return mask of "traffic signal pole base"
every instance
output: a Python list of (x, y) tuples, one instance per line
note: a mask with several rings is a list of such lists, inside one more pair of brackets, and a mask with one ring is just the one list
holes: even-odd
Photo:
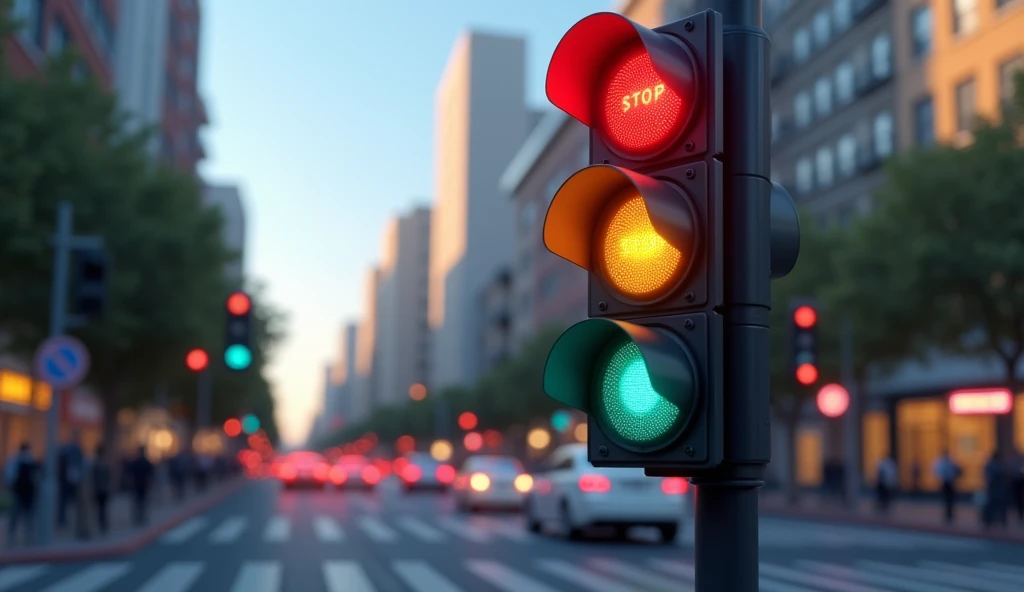
[(719, 475), (692, 479), (696, 488), (695, 511), (695, 592), (759, 592), (758, 520), (758, 489), (764, 485), (763, 476), (764, 467), (744, 467)]

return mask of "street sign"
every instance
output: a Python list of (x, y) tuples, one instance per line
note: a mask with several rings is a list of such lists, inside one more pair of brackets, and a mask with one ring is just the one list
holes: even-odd
[(36, 351), (35, 360), (35, 368), (38, 377), (48, 383), (54, 389), (67, 389), (78, 385), (85, 377), (89, 369), (90, 359), (86, 346), (79, 340), (70, 336), (60, 336), (50, 338), (43, 342)]

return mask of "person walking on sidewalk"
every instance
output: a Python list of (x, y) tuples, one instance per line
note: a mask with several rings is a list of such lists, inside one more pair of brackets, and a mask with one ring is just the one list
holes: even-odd
[(898, 467), (896, 461), (890, 455), (879, 463), (876, 476), (876, 490), (878, 509), (882, 513), (887, 515), (892, 497), (898, 486)]
[(146, 456), (146, 446), (139, 446), (137, 456), (131, 463), (133, 507), (135, 524), (140, 526), (146, 524), (147, 514), (148, 495), (154, 472), (154, 466)]
[(1006, 503), (1009, 486), (1006, 468), (997, 450), (990, 458), (984, 468), (986, 487), (985, 503), (983, 507), (982, 518), (984, 526), (988, 528), (995, 524), (1005, 526), (1007, 522), (1007, 510)]
[(92, 468), (92, 481), (97, 522), (98, 527), (101, 535), (105, 535), (108, 531), (108, 504), (113, 484), (113, 470), (103, 445), (99, 445), (96, 449), (94, 462)]
[(67, 527), (67, 508), (72, 505), (77, 506), (81, 483), (84, 472), (85, 457), (80, 444), (80, 435), (75, 431), (70, 441), (59, 451), (58, 466), (58, 474), (60, 486), (57, 527)]
[(7, 536), (8, 546), (14, 546), (16, 541), (19, 522), (24, 522), (25, 540), (26, 544), (31, 544), (34, 534), (34, 512), (37, 493), (38, 472), (39, 466), (32, 455), (30, 444), (26, 442), (21, 444), (18, 454), (7, 463), (5, 474), (6, 484), (11, 491), (13, 504), (9, 512)]
[(1012, 502), (1016, 511), (1018, 522), (1024, 525), (1024, 455), (1019, 451), (1015, 451), (1009, 464), (1010, 474)]
[(933, 469), (934, 476), (941, 482), (941, 495), (943, 500), (945, 521), (948, 524), (953, 523), (955, 518), (956, 482), (962, 474), (962, 470), (951, 458), (948, 451), (944, 450), (935, 463)]

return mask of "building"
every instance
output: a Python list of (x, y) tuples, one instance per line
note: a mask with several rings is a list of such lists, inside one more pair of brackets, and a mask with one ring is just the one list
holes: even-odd
[(414, 384), (427, 384), (429, 365), (429, 340), (430, 334), (427, 315), (431, 210), (427, 207), (418, 207), (405, 214), (394, 217), (388, 223), (384, 231), (377, 298), (379, 369), (380, 391), (379, 405), (393, 405), (407, 401), (410, 387)]
[(156, 127), (156, 132), (148, 146), (151, 155), (169, 165), (189, 173), (194, 173), (198, 162), (205, 157), (199, 134), (202, 127), (208, 122), (204, 104), (198, 93), (197, 80), (199, 57), (200, 6), (198, 0), (120, 0), (120, 26), (117, 31), (116, 54), (116, 87), (121, 108), (132, 116), (130, 123), (137, 129)]
[(222, 233), (226, 247), (238, 255), (238, 259), (227, 266), (226, 273), (227, 277), (236, 285), (233, 287), (240, 287), (244, 278), (245, 265), (246, 221), (245, 211), (238, 186), (233, 185), (205, 185), (203, 189), (203, 202), (208, 206), (216, 207), (222, 215), (223, 223)]
[(377, 405), (379, 400), (379, 351), (377, 345), (378, 321), (378, 291), (380, 270), (377, 266), (368, 271), (364, 281), (364, 301), (363, 316), (356, 332), (356, 339), (353, 392), (352, 399), (351, 421), (357, 422), (367, 417)]
[(478, 378), (482, 365), (479, 353), (481, 330), (480, 295), (499, 269), (512, 261), (514, 254), (513, 225), (509, 223), (515, 213), (509, 200), (500, 198), (498, 179), (526, 136), (531, 119), (525, 104), (525, 40), (467, 31), (456, 41), (436, 95), (436, 201), (431, 225), (429, 319), (432, 334), (432, 388), (469, 385)]
[(78, 74), (93, 76), (105, 89), (113, 88), (116, 33), (119, 28), (118, 0), (13, 0), (11, 16), (21, 24), (21, 28), (7, 43), (5, 58), (13, 74), (21, 76), (29, 76), (38, 72), (48, 56), (57, 54), (72, 46), (79, 54), (80, 60), (76, 67)]
[[(500, 179), (499, 188), (503, 198), (511, 201), (514, 209), (514, 232), (515, 254), (511, 266), (515, 280), (510, 306), (512, 310), (511, 348), (515, 349), (545, 325), (566, 325), (587, 318), (587, 275), (585, 271), (551, 254), (543, 245), (542, 228), (548, 204), (562, 183), (575, 172), (589, 164), (589, 139), (587, 127), (560, 111), (551, 109), (536, 125), (508, 164)], [(647, 27), (655, 27), (695, 13), (705, 8), (705, 4), (697, 0), (632, 0), (619, 3), (618, 12)]]
[(482, 303), (480, 307), (482, 314), (482, 341), (481, 351), (483, 372), (487, 372), (511, 357), (514, 353), (513, 328), (514, 285), (513, 276), (510, 267), (500, 268), (481, 295)]

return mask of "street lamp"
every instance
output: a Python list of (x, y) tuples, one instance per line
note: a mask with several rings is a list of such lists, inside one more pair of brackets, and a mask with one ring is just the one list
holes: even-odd
[(425, 399), (427, 395), (427, 390), (424, 384), (418, 383), (413, 383), (409, 388), (408, 393), (410, 398), (414, 401), (421, 401)]

